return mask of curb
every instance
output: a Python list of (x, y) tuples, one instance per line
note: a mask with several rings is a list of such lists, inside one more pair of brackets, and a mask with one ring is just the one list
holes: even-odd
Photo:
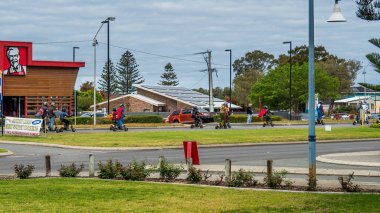
[(340, 157), (350, 157), (359, 156), (363, 157), (368, 156), (379, 156), (380, 158), (380, 151), (370, 151), (366, 152), (358, 152), (342, 153), (332, 154), (322, 155), (317, 157), (316, 160), (320, 162), (336, 164), (350, 165), (359, 166), (378, 167), (380, 167), (380, 163), (378, 162), (366, 162), (362, 161), (344, 160), (335, 159), (333, 158)]
[(4, 153), (0, 153), (0, 157), (5, 156), (9, 156), (14, 154), (14, 153), (8, 150), (8, 151)]
[[(43, 146), (49, 147), (66, 148), (71, 149), (94, 150), (113, 150), (117, 151), (130, 150), (152, 150), (173, 149), (182, 149), (182, 146), (174, 146), (152, 147), (92, 147), (78, 146), (74, 146), (55, 144), (40, 143), (34, 142), (28, 142), (8, 141), (0, 140), (0, 145), (1, 143), (10, 144), (24, 145)], [(240, 147), (255, 146), (276, 145), (299, 144), (307, 144), (309, 141), (296, 141), (292, 142), (278, 142), (256, 143), (250, 143), (228, 144), (222, 144), (202, 145), (198, 145), (199, 148), (207, 148)], [(334, 140), (321, 140), (317, 143), (341, 143), (352, 142), (371, 141), (380, 140), (379, 138), (368, 138), (366, 139), (356, 139)]]

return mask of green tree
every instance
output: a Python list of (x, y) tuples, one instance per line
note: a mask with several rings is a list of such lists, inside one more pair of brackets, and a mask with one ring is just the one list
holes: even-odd
[(93, 88), (93, 82), (87, 81), (83, 83), (82, 84), (80, 87), (80, 91), (83, 92), (90, 90), (94, 89)]
[(161, 85), (170, 86), (177, 86), (179, 83), (177, 76), (171, 63), (167, 63), (164, 68), (165, 69), (163, 75), (162, 73), (161, 78), (162, 80), (157, 84)]
[(276, 61), (273, 55), (268, 53), (263, 52), (259, 50), (256, 50), (252, 52), (247, 52), (244, 57), (241, 57), (241, 58), (234, 61), (233, 65), (233, 69), (236, 77), (245, 73), (253, 71), (257, 71), (263, 74), (264, 73), (269, 69), (271, 69), (276, 63)]
[[(289, 66), (287, 65), (277, 66), (275, 69), (269, 71), (268, 74), (258, 80), (252, 87), (250, 97), (252, 103), (257, 107), (259, 106), (259, 96), (261, 99), (263, 105), (266, 105), (273, 109), (287, 109), (289, 106)], [(308, 63), (301, 64), (303, 65), (294, 64), (292, 70), (294, 74), (292, 90), (292, 109), (296, 112), (300, 112), (305, 110), (308, 97), (308, 80), (304, 80), (308, 78)], [(336, 77), (332, 77), (318, 66), (315, 66), (315, 79), (316, 91), (319, 95), (319, 98), (323, 100), (330, 99), (336, 99), (339, 95), (339, 81)]]
[[(347, 60), (339, 58), (336, 56), (331, 54), (326, 50), (324, 46), (319, 45), (315, 47), (315, 64), (319, 66), (324, 70), (325, 70), (332, 76), (338, 78), (340, 82), (340, 86), (339, 91), (342, 93), (346, 93), (350, 92), (351, 88), (354, 84), (358, 72), (361, 68), (361, 62), (354, 60)], [(308, 63), (308, 47), (305, 45), (295, 47), (292, 51), (292, 64), (299, 64)], [(278, 59), (278, 62), (280, 66), (287, 64), (289, 64), (289, 55), (281, 54)]]
[(234, 87), (233, 96), (238, 104), (244, 106), (248, 106), (249, 102), (249, 96), (252, 85), (262, 76), (270, 69), (275, 66), (277, 62), (273, 55), (268, 53), (263, 52), (259, 50), (255, 50), (252, 52), (247, 52), (244, 57), (241, 58), (234, 61), (233, 65), (233, 69), (235, 73), (235, 78), (233, 81)]
[(118, 74), (117, 81), (117, 90), (119, 94), (129, 94), (134, 91), (133, 84), (140, 84), (144, 82), (145, 81), (141, 75), (138, 69), (138, 65), (132, 53), (128, 51), (126, 51), (121, 57), (120, 61), (118, 62), (117, 67), (116, 69)]
[[(220, 87), (217, 87), (213, 88), (213, 96), (216, 98), (218, 98), (222, 100), (225, 100), (226, 97), (229, 96), (229, 89), (230, 88), (226, 87), (223, 89)], [(197, 88), (199, 89), (194, 89), (192, 90), (206, 95), (209, 95), (209, 90), (203, 88)]]
[(249, 96), (251, 92), (251, 87), (256, 83), (258, 79), (262, 77), (263, 75), (261, 72), (253, 70), (250, 71), (236, 77), (235, 78), (233, 82), (234, 84), (233, 95), (233, 99), (236, 100), (236, 103), (241, 106), (246, 107), (251, 103)]
[(380, 1), (378, 0), (357, 0), (356, 3), (357, 3), (358, 9), (356, 13), (357, 17), (358, 17), (364, 20), (371, 21), (376, 21), (380, 20)]
[[(103, 92), (103, 93), (107, 93), (108, 91), (108, 73), (107, 71), (108, 67), (108, 63), (106, 62), (103, 68), (103, 71), (102, 71), (100, 80), (98, 82), (99, 86), (99, 90)], [(110, 60), (110, 94), (116, 94), (117, 90), (116, 91), (117, 85), (116, 78), (117, 74), (114, 66), (112, 60)]]
[[(378, 0), (357, 0), (356, 2), (358, 6), (358, 11), (357, 9), (356, 15), (360, 18), (364, 20), (371, 21), (376, 21), (380, 20), (380, 1)], [(372, 52), (374, 53), (367, 54), (366, 57), (370, 62), (376, 72), (380, 73), (380, 54), (378, 53)], [(374, 85), (366, 83), (358, 83), (361, 85), (368, 88), (372, 89), (376, 91), (380, 91), (380, 84), (376, 85)], [(380, 39), (376, 38), (373, 38), (369, 40), (370, 43), (379, 48), (380, 48)]]
[[(90, 110), (90, 106), (93, 105), (93, 90), (88, 90), (86, 91), (77, 91), (78, 99), (77, 97), (78, 111), (86, 111)], [(96, 102), (98, 103), (103, 101), (103, 98), (101, 94), (97, 90), (96, 97)]]

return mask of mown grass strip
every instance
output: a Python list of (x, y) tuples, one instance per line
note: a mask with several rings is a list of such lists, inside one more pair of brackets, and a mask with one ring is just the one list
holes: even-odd
[(55, 178), (50, 179), (6, 180), (0, 181), (0, 199), (1, 211), (8, 212), (132, 212), (219, 212), (223, 211), (232, 212), (266, 212), (270, 211), (281, 212), (374, 212), (380, 209), (379, 195), (373, 194), (327, 194), (305, 193), (296, 193), (265, 191), (240, 190), (192, 186), (121, 181), (111, 181), (91, 179), (65, 179)]
[(5, 149), (1, 149), (0, 147), (0, 153), (4, 153), (9, 151)]
[[(196, 140), (200, 145), (223, 144), (256, 143), (277, 142), (307, 141), (308, 133), (307, 128), (288, 128), (284, 129), (268, 128), (257, 128), (259, 129), (241, 130), (232, 129), (228, 130), (208, 130), (200, 131), (196, 130), (182, 131), (170, 131), (160, 130), (148, 132), (118, 132), (96, 133), (87, 133), (81, 134), (77, 133), (63, 134), (52, 133), (45, 137), (36, 137), (38, 138), (27, 137), (5, 136), (0, 139), (4, 140), (45, 143), (78, 146), (105, 147), (151, 147), (174, 146), (181, 146), (183, 141), (188, 140)], [(379, 129), (366, 127), (343, 127), (341, 128), (335, 128), (330, 132), (326, 132), (321, 128), (316, 129), (317, 140), (351, 139), (374, 138), (380, 138), (380, 134)]]

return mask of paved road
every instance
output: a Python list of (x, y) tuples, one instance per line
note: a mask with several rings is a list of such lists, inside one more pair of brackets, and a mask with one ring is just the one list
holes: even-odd
[[(203, 129), (197, 128), (191, 129), (189, 125), (185, 126), (176, 127), (172, 127), (154, 128), (156, 127), (148, 128), (129, 128), (128, 132), (133, 132), (156, 131), (162, 131), (163, 129), (166, 131), (194, 131), (211, 130), (215, 129), (216, 123), (207, 123)], [(276, 125), (276, 123), (274, 127), (265, 127), (265, 128), (260, 125), (256, 124), (252, 125), (240, 124), (232, 124), (232, 129), (268, 129), (273, 128), (277, 129), (292, 128), (308, 128), (308, 124), (298, 125), (292, 125), (280, 124)], [(83, 133), (104, 132), (111, 132), (109, 129), (105, 128), (101, 129), (78, 129), (77, 133)], [(332, 128), (341, 127), (350, 127), (354, 128), (359, 126), (357, 125), (355, 126), (349, 123), (338, 123), (340, 124), (334, 123), (336, 124), (326, 124), (332, 126)], [(324, 126), (320, 125), (316, 125), (316, 128), (324, 128)], [(63, 133), (68, 134), (74, 134), (70, 131), (66, 131)], [(50, 132), (52, 133), (47, 133), (50, 134), (58, 134), (54, 132)], [(216, 131), (220, 131), (222, 130), (218, 130)]]
[[(38, 172), (44, 172), (44, 155), (51, 155), (53, 170), (57, 170), (60, 164), (69, 164), (73, 162), (87, 164), (88, 160), (88, 155), (91, 153), (95, 155), (96, 162), (111, 159), (118, 160), (123, 163), (127, 163), (134, 159), (139, 160), (145, 160), (151, 164), (156, 164), (159, 156), (164, 156), (172, 162), (179, 163), (184, 161), (183, 149), (132, 150), (119, 151), (103, 150), (84, 150), (25, 145), (5, 144), (0, 142), (0, 148), (4, 148), (13, 151), (15, 155), (4, 157), (0, 157), (0, 174), (12, 174), (14, 163), (31, 164), (35, 165)], [(266, 159), (274, 159), (274, 167), (283, 167), (308, 168), (308, 144), (283, 144), (281, 145), (261, 145), (249, 146), (231, 147), (199, 148), (201, 164), (219, 165), (223, 165), (226, 158), (231, 159), (234, 165), (248, 166), (266, 166)], [(335, 153), (380, 150), (380, 141), (368, 141), (364, 142), (351, 142), (317, 143), (317, 155), (321, 155)], [(370, 167), (341, 165), (318, 163), (317, 168), (369, 170), (374, 169)]]

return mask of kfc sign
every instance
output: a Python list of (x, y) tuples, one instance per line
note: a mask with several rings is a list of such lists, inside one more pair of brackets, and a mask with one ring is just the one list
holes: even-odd
[(5, 75), (18, 76), (22, 76), (26, 75), (26, 63), (27, 59), (26, 48), (24, 47), (6, 47), (4, 56), (5, 56), (4, 64), (5, 66), (5, 70), (3, 70), (3, 74)]

